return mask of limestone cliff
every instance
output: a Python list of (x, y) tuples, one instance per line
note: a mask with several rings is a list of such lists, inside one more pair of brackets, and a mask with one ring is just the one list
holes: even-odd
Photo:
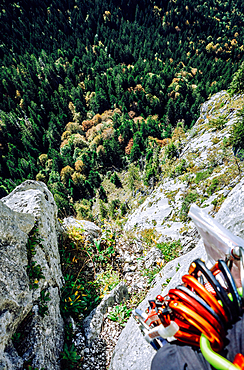
[[(59, 359), (63, 346), (63, 320), (60, 314), (59, 304), (60, 300), (60, 289), (63, 281), (60, 264), (57, 235), (58, 229), (57, 208), (52, 195), (44, 183), (33, 181), (27, 181), (17, 187), (11, 194), (0, 200), (0, 329), (0, 368), (11, 370), (23, 368), (24, 363), (30, 363), (33, 367), (56, 370), (60, 369)], [(32, 280), (28, 274), (28, 266), (36, 260), (35, 266), (39, 265), (44, 277), (35, 281), (35, 290), (30, 285)], [(29, 234), (35, 226), (36, 230), (36, 237), (39, 241), (35, 246), (35, 250), (31, 259), (28, 258), (27, 242), (29, 238)], [(38, 311), (41, 304), (41, 291), (51, 299), (45, 303), (47, 307), (47, 313), (42, 317)], [(20, 327), (26, 333), (16, 341), (14, 336)]]
[[(166, 161), (162, 168), (164, 176), (160, 184), (144, 202), (130, 216), (125, 226), (126, 230), (133, 230), (139, 235), (142, 230), (153, 229), (158, 232), (158, 240), (180, 239), (184, 247), (182, 252), (182, 256), (168, 263), (157, 276), (156, 283), (138, 307), (144, 311), (148, 306), (148, 299), (154, 299), (159, 294), (166, 295), (169, 289), (176, 287), (181, 281), (181, 276), (186, 273), (192, 260), (198, 258), (208, 259), (202, 242), (197, 235), (195, 226), (187, 217), (189, 205), (194, 202), (203, 208), (225, 227), (240, 237), (244, 238), (244, 193), (243, 166), (234, 156), (231, 148), (228, 144), (231, 128), (237, 118), (236, 114), (243, 104), (243, 96), (229, 97), (227, 92), (222, 91), (201, 106), (200, 117), (190, 132), (178, 142), (179, 157), (173, 161)], [(144, 339), (133, 318), (131, 318), (122, 332), (115, 348), (109, 370), (149, 370), (151, 362), (155, 352), (152, 348)], [(164, 150), (162, 150), (162, 160), (166, 158)], [(162, 286), (167, 286), (162, 293)]]

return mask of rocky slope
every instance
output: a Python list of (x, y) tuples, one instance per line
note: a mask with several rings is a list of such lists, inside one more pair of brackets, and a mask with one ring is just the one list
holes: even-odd
[[(194, 247), (194, 224), (187, 219), (188, 205), (194, 202), (211, 214), (215, 214), (233, 187), (240, 181), (243, 171), (243, 167), (234, 156), (232, 149), (228, 140), (233, 123), (237, 119), (236, 115), (244, 100), (243, 96), (230, 97), (226, 91), (222, 91), (214, 96), (201, 106), (199, 118), (193, 128), (185, 135), (180, 134), (173, 139), (175, 145), (178, 149), (178, 158), (168, 159), (165, 148), (161, 152), (161, 162), (162, 178), (161, 183), (130, 216), (125, 226), (125, 230), (135, 229), (139, 235), (139, 230), (152, 228), (158, 232), (159, 241), (171, 239), (181, 239), (183, 243), (190, 243), (190, 247)], [(188, 240), (186, 237), (185, 231), (187, 231)]]
[[(130, 319), (120, 336), (114, 351), (109, 370), (150, 370), (150, 364), (155, 352), (152, 348), (144, 339), (134, 319)], [(174, 288), (182, 282), (181, 278), (188, 270), (190, 263), (197, 258), (201, 258), (207, 261), (207, 255), (202, 240), (200, 240), (195, 248), (187, 254), (176, 259), (168, 263), (158, 276), (154, 287), (149, 292), (147, 296), (139, 306), (140, 309), (145, 310), (148, 306), (148, 300), (153, 299), (159, 294), (166, 295), (170, 288)], [(244, 215), (243, 211), (244, 207), (244, 180), (242, 179), (238, 185), (236, 185), (222, 205), (215, 218), (220, 223), (234, 234), (244, 239)], [(165, 289), (161, 288), (167, 285)]]

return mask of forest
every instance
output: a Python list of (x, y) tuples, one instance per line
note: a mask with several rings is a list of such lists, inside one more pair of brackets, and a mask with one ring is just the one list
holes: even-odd
[(147, 168), (146, 184), (158, 176), (158, 166), (155, 155), (161, 146), (167, 144), (176, 126), (184, 130), (190, 129), (198, 117), (200, 105), (211, 95), (223, 89), (228, 89), (235, 73), (244, 59), (244, 3), (240, 0), (230, 1), (210, 0), (206, 2), (198, 0), (140, 0), (62, 0), (23, 0), (19, 2), (3, 0), (0, 5), (1, 40), (0, 49), (0, 197), (5, 196), (24, 180), (29, 179), (44, 181), (54, 195), (61, 217), (77, 213), (77, 203), (87, 205), (97, 193), (101, 199), (106, 202), (106, 193), (101, 184), (103, 178), (110, 170), (111, 180), (117, 187), (121, 186), (118, 173), (133, 163)]

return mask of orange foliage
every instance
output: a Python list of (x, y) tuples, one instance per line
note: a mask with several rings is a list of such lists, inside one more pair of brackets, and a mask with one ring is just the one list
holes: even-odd
[(92, 141), (95, 137), (97, 134), (96, 128), (94, 126), (90, 128), (86, 133), (86, 137), (88, 141)]
[(131, 119), (133, 119), (136, 115), (137, 114), (133, 111), (129, 111), (128, 114)]
[(128, 143), (128, 144), (125, 148), (125, 152), (128, 156), (131, 152), (131, 151), (133, 144), (133, 138), (131, 138)]
[(94, 126), (94, 122), (91, 120), (86, 120), (82, 122), (82, 128), (84, 132), (88, 131), (90, 128)]
[(96, 114), (92, 119), (92, 120), (94, 123), (96, 125), (102, 121), (102, 118), (100, 114)]
[(69, 144), (68, 140), (66, 139), (61, 143), (60, 148), (60, 149), (64, 147), (64, 146)]
[(124, 140), (121, 134), (120, 134), (118, 138), (119, 143), (122, 143)]
[(145, 119), (141, 116), (137, 116), (139, 117), (135, 117), (133, 120), (136, 124), (137, 122), (140, 123)]
[(75, 163), (75, 170), (78, 172), (82, 172), (84, 170), (85, 166), (82, 160), (77, 160)]

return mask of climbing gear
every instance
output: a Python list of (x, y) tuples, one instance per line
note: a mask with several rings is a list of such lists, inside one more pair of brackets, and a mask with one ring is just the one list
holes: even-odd
[(143, 333), (147, 342), (151, 344), (156, 351), (165, 343), (159, 338), (167, 339), (167, 341), (178, 340), (186, 344), (193, 346), (200, 346), (203, 354), (210, 364), (217, 369), (239, 369), (244, 370), (244, 356), (238, 353), (233, 364), (215, 352), (220, 352), (224, 345), (224, 340), (227, 330), (231, 324), (235, 323), (242, 314), (242, 297), (237, 288), (228, 265), (231, 267), (230, 259), (234, 258), (232, 253), (230, 257), (226, 258), (226, 262), (222, 260), (218, 260), (209, 270), (203, 260), (197, 259), (192, 262), (189, 268), (189, 274), (184, 275), (182, 278), (183, 285), (179, 285), (174, 289), (170, 289), (166, 296), (158, 295), (155, 300), (150, 300), (148, 309), (146, 314), (136, 308), (133, 316), (138, 320), (143, 327)]
[[(170, 289), (166, 296), (158, 295), (155, 300), (149, 301), (149, 307), (146, 314), (137, 309), (134, 313), (134, 317), (140, 320), (146, 340), (157, 350), (164, 344), (158, 338), (165, 338), (169, 341), (178, 340), (189, 345), (196, 346), (200, 346), (203, 354), (210, 364), (218, 369), (240, 369), (244, 370), (244, 355), (238, 354), (233, 364), (218, 354), (217, 354), (224, 346), (223, 340), (225, 336), (227, 328), (239, 318), (242, 312), (242, 300), (230, 271), (226, 263), (222, 260), (218, 260), (212, 268), (208, 269), (203, 261), (196, 259), (190, 264), (189, 273), (182, 277), (183, 284), (178, 286), (174, 289)], [(222, 285), (216, 278), (221, 275)], [(210, 291), (206, 288), (207, 284), (211, 287)]]
[(217, 369), (225, 370), (244, 369), (244, 356), (239, 352), (232, 363), (217, 353), (223, 348), (227, 331), (244, 313), (244, 260), (244, 241), (233, 234), (195, 205), (191, 205), (189, 213), (202, 237), (208, 257), (208, 265), (213, 265), (209, 269), (204, 261), (198, 258), (193, 261), (190, 265), (188, 273), (182, 276), (182, 284), (171, 290), (164, 296), (158, 294), (155, 300), (150, 300), (147, 314), (143, 313), (139, 315), (135, 309), (134, 316), (141, 326), (148, 342), (157, 350), (165, 344), (165, 337), (168, 342), (176, 340), (189, 345), (200, 347), (203, 355), (210, 364)]

